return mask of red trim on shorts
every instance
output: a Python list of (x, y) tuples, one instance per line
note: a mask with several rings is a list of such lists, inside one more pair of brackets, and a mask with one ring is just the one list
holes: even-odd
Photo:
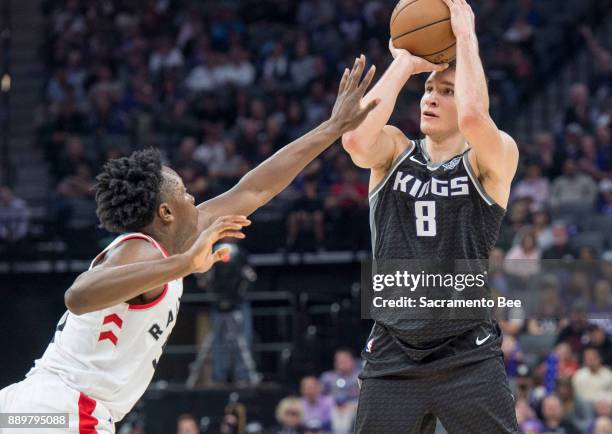
[(80, 393), (78, 404), (79, 424), (79, 434), (99, 434), (95, 427), (98, 423), (98, 419), (92, 415), (94, 410), (96, 406), (96, 401), (84, 394)]
[(168, 283), (166, 283), (163, 292), (154, 300), (146, 304), (129, 305), (129, 310), (140, 310), (147, 309), (153, 307), (159, 303), (164, 298), (168, 291)]
[(116, 347), (118, 339), (117, 336), (111, 331), (102, 331), (99, 336), (98, 341), (102, 341), (106, 339), (110, 340)]

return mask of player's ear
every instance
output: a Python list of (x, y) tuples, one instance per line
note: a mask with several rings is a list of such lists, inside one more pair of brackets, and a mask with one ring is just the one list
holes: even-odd
[(161, 220), (165, 223), (170, 223), (174, 221), (174, 214), (169, 204), (165, 202), (164, 202), (159, 205), (158, 210), (158, 215)]

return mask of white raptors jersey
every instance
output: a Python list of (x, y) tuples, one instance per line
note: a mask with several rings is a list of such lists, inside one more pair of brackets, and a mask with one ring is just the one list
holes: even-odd
[[(156, 300), (144, 305), (131, 305), (123, 303), (101, 310), (77, 316), (68, 311), (61, 317), (52, 340), (41, 359), (37, 360), (27, 376), (35, 375), (39, 371), (51, 372), (57, 375), (69, 386), (89, 396), (107, 408), (115, 421), (121, 420), (145, 392), (154, 374), (156, 366), (176, 321), (183, 288), (181, 279), (166, 283), (164, 291)], [(119, 236), (93, 260), (90, 269), (111, 249), (125, 240), (139, 238), (149, 241), (167, 257), (167, 253), (153, 238), (141, 233), (132, 233)]]

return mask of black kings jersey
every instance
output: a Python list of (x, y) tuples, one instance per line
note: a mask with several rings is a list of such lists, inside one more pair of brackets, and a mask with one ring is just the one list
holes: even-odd
[[(375, 264), (390, 260), (402, 259), (413, 266), (412, 273), (424, 272), (428, 273), (457, 272), (451, 268), (456, 260), (466, 260), (471, 273), (486, 273), (489, 254), (496, 242), (505, 211), (488, 196), (480, 184), (471, 167), (468, 158), (470, 149), (440, 164), (431, 164), (423, 140), (411, 142), (410, 146), (394, 163), (386, 177), (370, 193), (370, 220), (373, 253)], [(438, 348), (449, 340), (485, 324), (495, 325), (491, 312), (487, 308), (484, 315), (470, 318), (452, 319), (436, 317), (417, 319), (406, 319), (398, 309), (381, 309), (372, 317), (406, 350), (413, 349), (416, 355), (427, 356), (428, 350)]]

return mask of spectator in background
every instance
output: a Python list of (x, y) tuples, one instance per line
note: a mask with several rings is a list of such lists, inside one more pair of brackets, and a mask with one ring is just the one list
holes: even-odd
[(53, 170), (56, 179), (61, 180), (75, 174), (79, 165), (85, 164), (92, 167), (92, 164), (85, 154), (85, 148), (80, 136), (73, 135), (66, 138), (64, 148), (58, 157)]
[(318, 193), (318, 182), (316, 176), (311, 175), (306, 178), (303, 186), (303, 190), (300, 194), (299, 198), (294, 202), (291, 210), (287, 218), (287, 247), (290, 251), (301, 246), (297, 245), (298, 236), (303, 232), (309, 232), (314, 235), (317, 248), (323, 248), (325, 238), (324, 225), (323, 202)]
[(521, 366), (523, 359), (523, 354), (516, 338), (509, 335), (505, 335), (503, 340), (501, 349), (502, 349), (504, 363), (508, 377), (512, 382), (517, 375), (517, 371), (519, 366)]
[(572, 305), (569, 317), (569, 323), (562, 328), (559, 333), (557, 339), (557, 344), (563, 342), (567, 342), (570, 346), (573, 353), (580, 354), (583, 349), (583, 335), (585, 334), (588, 325), (586, 313), (586, 306), (583, 301), (579, 300)]
[(541, 409), (544, 426), (543, 433), (552, 434), (581, 434), (581, 432), (569, 421), (564, 418), (562, 405), (560, 400), (557, 395), (552, 394), (545, 397), (542, 403), (542, 409)]
[(602, 46), (594, 35), (592, 30), (589, 26), (582, 24), (578, 29), (585, 41), (594, 61), (596, 68), (595, 84), (598, 85), (606, 84), (606, 83), (610, 84), (610, 76), (612, 73), (612, 51), (609, 50)]
[(539, 289), (537, 308), (534, 310), (536, 314), (535, 318), (530, 319), (528, 329), (530, 334), (558, 334), (558, 322), (568, 314), (561, 296), (561, 292), (558, 281), (554, 278), (544, 282), (543, 281)]
[(196, 418), (191, 414), (184, 413), (180, 415), (177, 419), (177, 434), (199, 434), (200, 432)]
[(587, 347), (584, 352), (584, 366), (577, 371), (573, 378), (573, 384), (576, 394), (583, 399), (592, 403), (602, 400), (612, 401), (612, 371), (603, 365), (601, 355), (598, 349), (593, 347)]
[(592, 105), (589, 100), (589, 90), (587, 85), (583, 83), (575, 83), (570, 87), (569, 94), (569, 101), (564, 118), (564, 125), (577, 124), (584, 130), (591, 130), (593, 125), (592, 122)]
[(599, 184), (599, 191), (601, 195), (601, 200), (598, 209), (600, 213), (606, 216), (612, 216), (612, 179), (603, 179)]
[(512, 189), (512, 200), (527, 198), (531, 200), (532, 205), (542, 208), (548, 199), (550, 186), (548, 179), (542, 176), (541, 163), (534, 158), (532, 158), (526, 162), (524, 178), (516, 184)]
[(563, 168), (563, 175), (554, 180), (552, 186), (550, 200), (550, 205), (557, 210), (564, 208), (571, 208), (587, 210), (593, 209), (597, 195), (597, 186), (591, 177), (578, 172), (576, 162), (570, 159), (565, 161)]
[(504, 262), (504, 268), (506, 272), (515, 276), (524, 278), (526, 279), (540, 273), (540, 264), (541, 252), (537, 244), (533, 231), (526, 231), (523, 235), (519, 244), (511, 248), (506, 255)]
[(557, 379), (555, 392), (561, 402), (563, 410), (563, 417), (581, 432), (586, 432), (593, 422), (595, 415), (592, 405), (576, 395), (572, 385), (571, 377), (567, 376), (562, 376)]
[[(341, 169), (340, 178), (330, 186), (328, 195), (325, 201), (325, 211), (334, 223), (335, 230), (340, 234), (342, 238), (353, 241), (352, 249), (357, 249), (359, 240), (359, 230), (366, 232), (368, 228), (363, 228), (361, 222), (367, 221), (368, 209), (368, 184), (360, 178), (360, 172), (354, 165), (350, 164)], [(337, 162), (342, 161), (348, 157), (341, 157)]]
[(563, 294), (565, 302), (571, 305), (578, 305), (584, 308), (585, 312), (587, 311), (589, 302), (591, 301), (592, 279), (592, 273), (587, 271), (584, 266), (579, 269), (575, 269), (571, 271)]
[(223, 160), (209, 166), (209, 175), (213, 178), (217, 179), (220, 184), (220, 188), (224, 190), (235, 184), (249, 169), (249, 165), (245, 157), (237, 152), (236, 144), (234, 140), (228, 138), (223, 141)]
[[(602, 358), (603, 364), (609, 367), (612, 367), (612, 340), (608, 331), (601, 325), (596, 322), (589, 325), (587, 330), (588, 332), (586, 338), (588, 346), (597, 348)], [(603, 322), (605, 324), (610, 323), (606, 316)], [(592, 318), (590, 322), (595, 322)]]
[(303, 432), (302, 428), (304, 413), (303, 407), (300, 398), (294, 397), (286, 397), (280, 401), (276, 408), (276, 418), (279, 424), (279, 426), (269, 431), (272, 434), (302, 434)]
[(514, 383), (515, 388), (513, 391), (517, 404), (521, 401), (533, 406), (538, 400), (536, 396), (536, 391), (534, 387), (534, 374), (527, 364), (520, 364), (516, 370), (516, 377)]
[(575, 259), (577, 256), (577, 252), (569, 243), (569, 238), (566, 225), (562, 223), (557, 223), (552, 225), (552, 245), (543, 252), (542, 259)]
[(600, 181), (610, 175), (609, 171), (610, 169), (601, 152), (597, 148), (595, 137), (591, 135), (584, 135), (581, 139), (580, 159), (578, 161), (578, 168), (584, 173), (590, 176), (597, 181)]
[(313, 376), (306, 376), (301, 381), (301, 402), (304, 414), (304, 426), (313, 425), (317, 424), (327, 433), (331, 433), (331, 417), (333, 405), (333, 398), (321, 394), (321, 386), (317, 378)]
[(324, 372), (321, 376), (320, 380), (323, 394), (332, 396), (336, 400), (340, 398), (356, 402), (359, 397), (359, 390), (358, 377), (360, 370), (356, 364), (352, 352), (349, 348), (339, 348), (334, 355), (334, 370)]
[(550, 179), (556, 177), (561, 173), (560, 160), (560, 151), (556, 145), (554, 137), (552, 133), (548, 131), (539, 131), (534, 135), (535, 148), (533, 152), (534, 156), (532, 158), (539, 162), (545, 176)]
[(171, 38), (165, 35), (158, 38), (155, 49), (153, 51), (149, 59), (149, 69), (154, 74), (158, 74), (163, 68), (177, 68), (182, 66), (184, 62), (183, 56), (181, 52), (178, 48), (173, 46)]
[(612, 311), (612, 289), (609, 281), (602, 279), (596, 281), (593, 290), (593, 297), (587, 309), (588, 310), (589, 318), (604, 319), (609, 318)]
[(222, 67), (220, 69), (218, 73), (219, 84), (228, 84), (240, 87), (245, 87), (251, 85), (255, 78), (255, 68), (249, 60), (249, 55), (247, 51), (240, 47), (233, 47), (229, 54), (229, 62)]
[(543, 208), (538, 208), (536, 207), (532, 213), (531, 217), (533, 229), (538, 247), (543, 251), (551, 247), (554, 242), (554, 238), (551, 225), (550, 224), (550, 214)]
[(264, 434), (264, 430), (262, 424), (258, 422), (251, 422), (246, 425), (245, 430), (245, 434)]
[(315, 57), (310, 54), (309, 43), (307, 36), (303, 33), (295, 43), (295, 50), (293, 59), (290, 63), (289, 69), (292, 81), (298, 88), (302, 88), (306, 86), (316, 77), (315, 66), (316, 61)]
[(535, 412), (527, 400), (520, 398), (516, 400), (515, 407), (518, 425), (522, 432), (526, 434), (529, 432), (541, 433), (542, 426), (541, 422), (537, 418)]
[(354, 419), (356, 414), (359, 391), (358, 377), (360, 370), (356, 365), (353, 355), (350, 349), (346, 348), (339, 348), (334, 355), (334, 370), (324, 372), (321, 376), (320, 380), (323, 394), (333, 397), (334, 404), (331, 417), (333, 434), (350, 434), (354, 424)]
[(553, 376), (557, 383), (560, 378), (570, 378), (580, 367), (575, 357), (569, 344), (565, 342), (561, 342), (556, 345), (553, 351), (554, 356), (556, 361), (555, 366), (556, 371)]
[(0, 186), (0, 240), (7, 242), (14, 242), (23, 238), (27, 235), (29, 226), (30, 211), (27, 204), (23, 199), (16, 197), (11, 189), (7, 186)]
[(600, 417), (596, 419), (596, 420), (593, 426), (593, 434), (612, 434), (612, 419), (609, 417)]
[(265, 58), (262, 69), (262, 78), (266, 84), (277, 85), (285, 80), (288, 74), (289, 66), (289, 61), (282, 41), (277, 40), (273, 42), (272, 48), (268, 56)]
[(324, 429), (323, 425), (318, 421), (309, 421), (311, 422), (306, 422), (304, 428), (304, 434), (325, 434), (329, 433), (329, 431)]
[(509, 204), (508, 215), (507, 219), (503, 219), (498, 239), (497, 246), (506, 251), (512, 247), (518, 233), (522, 231), (527, 222), (529, 214), (529, 200), (525, 199), (519, 199)]

